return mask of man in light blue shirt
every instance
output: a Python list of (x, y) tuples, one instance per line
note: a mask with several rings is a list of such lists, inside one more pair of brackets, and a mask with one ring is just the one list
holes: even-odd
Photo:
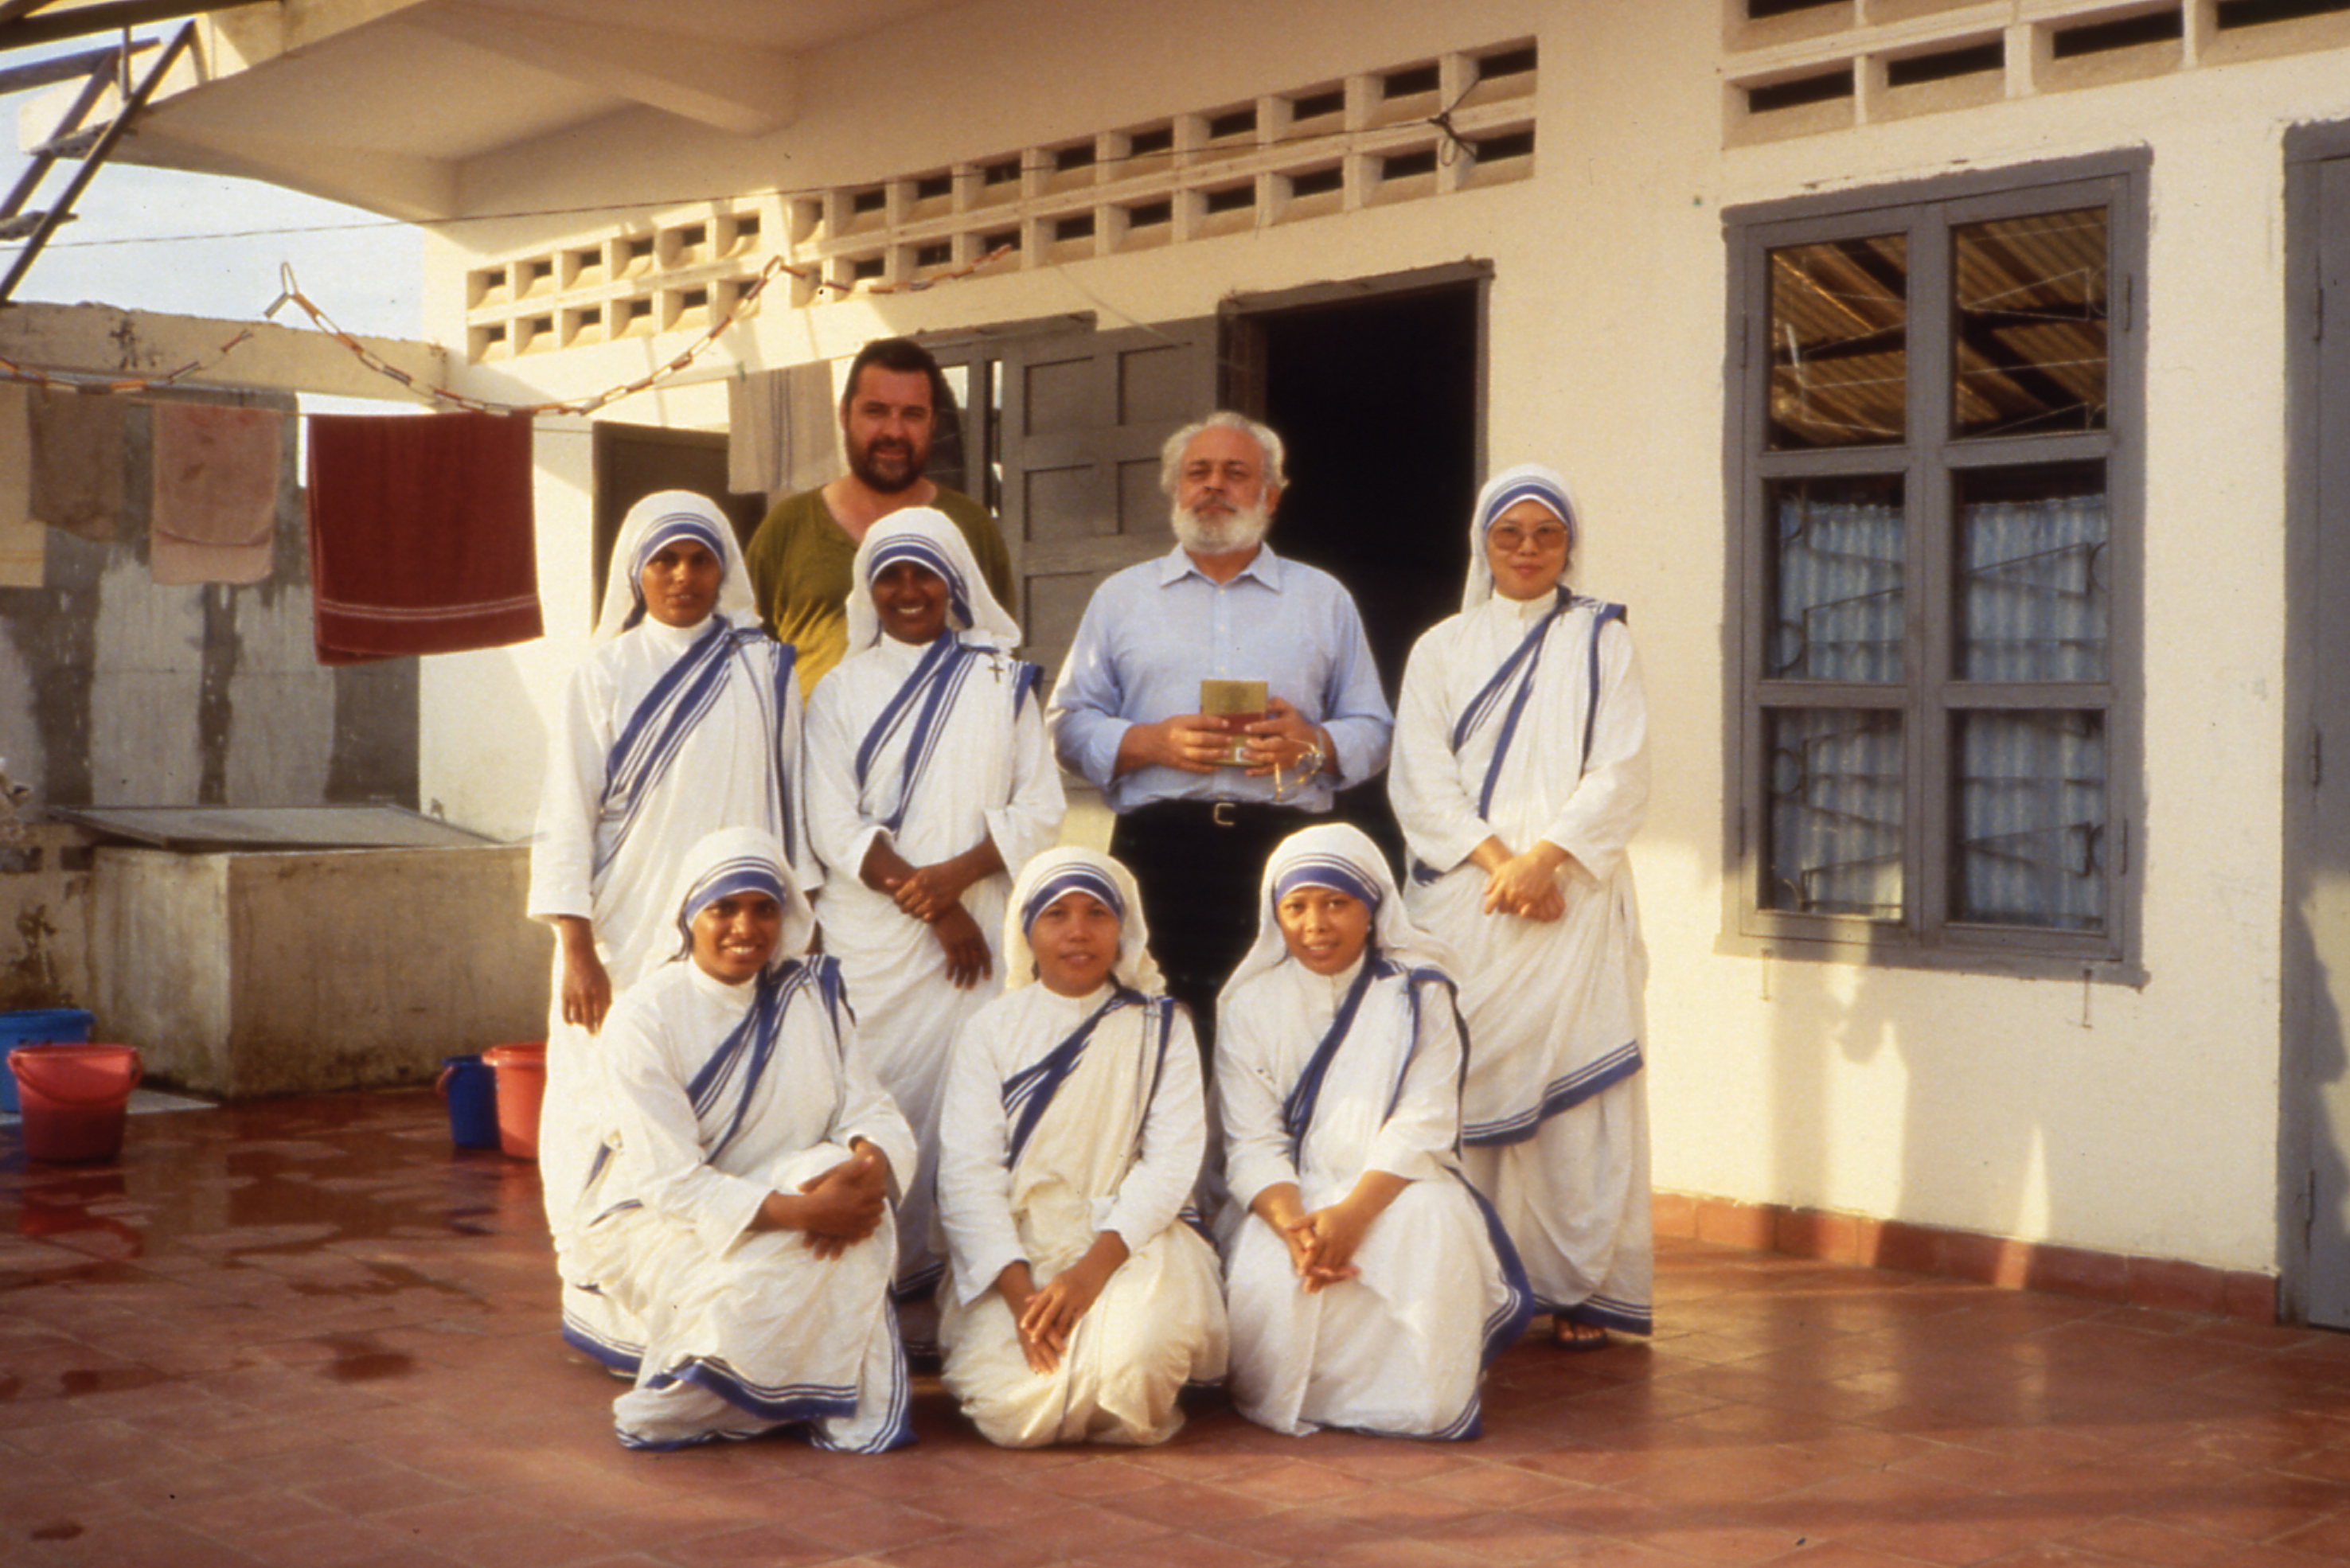
[[(1172, 436), (1162, 452), (1161, 486), (1170, 497), (1177, 545), (1168, 556), (1127, 568), (1103, 582), (1087, 605), (1046, 713), (1059, 761), (1098, 785), (1117, 816), (1110, 851), (1136, 874), (1155, 951), (1173, 995), (1190, 1005), (1204, 1044), (1212, 1029), (1214, 993), (1254, 938), (1259, 875), (1274, 845), (1331, 809), (1334, 790), (1376, 776), (1387, 764), (1393, 722), (1352, 597), (1326, 571), (1279, 557), (1263, 542), (1284, 484), (1282, 443), (1274, 431), (1238, 414), (1222, 411)], [(1264, 717), (1252, 721), (1203, 714), (1203, 680), (1263, 680), (1269, 696)]]

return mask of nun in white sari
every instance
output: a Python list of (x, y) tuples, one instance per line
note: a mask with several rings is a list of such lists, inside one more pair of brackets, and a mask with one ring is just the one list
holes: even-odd
[(1644, 815), (1648, 788), (1645, 701), (1623, 607), (1575, 595), (1565, 582), (1579, 521), (1563, 479), (1533, 464), (1498, 474), (1482, 492), (1471, 524), (1464, 609), (1419, 639), (1403, 679), (1389, 789), (1414, 865), (1412, 916), (1458, 951), (1471, 1050), (1462, 1104), (1464, 1168), (1499, 1210), (1560, 1343), (1577, 1349), (1606, 1344), (1606, 1331), (1650, 1332), (1653, 1268), (1644, 1060), (1646, 958), (1627, 849)]
[(558, 929), (539, 1146), (540, 1178), (563, 1280), (566, 1339), (619, 1372), (633, 1372), (640, 1338), (634, 1324), (579, 1286), (570, 1265), (581, 1193), (602, 1120), (594, 1103), (598, 1032), (612, 999), (675, 951), (674, 891), (687, 851), (704, 836), (725, 826), (758, 826), (780, 839), (803, 886), (822, 881), (805, 840), (798, 691), (792, 650), (762, 633), (741, 548), (725, 516), (705, 497), (674, 490), (647, 496), (629, 510), (619, 535), (590, 654), (571, 678), (555, 718), (532, 857), (527, 912)]
[[(955, 1042), (942, 1117), (938, 1201), (951, 1260), (940, 1293), (947, 1386), (987, 1438), (1009, 1448), (1079, 1440), (1151, 1445), (1170, 1438), (1183, 1423), (1177, 1399), (1185, 1384), (1222, 1379), (1228, 1344), (1216, 1257), (1188, 1208), (1206, 1148), (1206, 1118), (1198, 1050), (1185, 1012), (1168, 999), (1150, 957), (1136, 885), (1117, 860), (1074, 846), (1047, 852), (1024, 867), (1003, 931), (1006, 990), (964, 1024)], [(1096, 953), (1107, 971), (1076, 977), (1030, 944), (1046, 942), (1055, 906), (1074, 895), (1097, 901), (1118, 923)], [(1038, 1351), (1048, 1332), (1022, 1333), (1024, 1308), (1063, 1279), (1091, 1272), (1103, 1282), (1055, 1346)]]
[(816, 686), (807, 715), (809, 830), (814, 849), (831, 873), (817, 903), (827, 950), (842, 962), (868, 1057), (914, 1127), (921, 1153), (900, 1219), (897, 1291), (910, 1350), (934, 1350), (932, 1296), (941, 1266), (931, 1218), (940, 1099), (954, 1031), (996, 991), (984, 982), (999, 961), (990, 940), (1003, 929), (1010, 872), (1055, 842), (1066, 807), (1041, 719), (1037, 667), (1012, 657), (1020, 628), (993, 597), (962, 531), (938, 511), (910, 507), (875, 523), (858, 549), (847, 607), (848, 657)]
[[(1461, 1041), (1446, 952), (1409, 922), (1382, 856), (1355, 826), (1325, 824), (1296, 833), (1277, 846), (1263, 873), (1258, 940), (1223, 990), (1215, 1054), (1232, 1201), (1226, 1252), (1232, 1398), (1243, 1415), (1276, 1431), (1300, 1436), (1324, 1426), (1421, 1438), (1465, 1438), (1478, 1436), (1483, 1367), (1521, 1333), (1534, 1310), (1508, 1241), (1455, 1164)], [(1283, 906), (1328, 893), (1355, 905), (1353, 934), (1335, 942), (1315, 930), (1294, 944), (1283, 929)]]
[(663, 1449), (803, 1423), (817, 1447), (873, 1453), (909, 1443), (908, 1379), (889, 1293), (896, 1246), (886, 1197), (915, 1157), (904, 1118), (862, 1062), (836, 963), (806, 953), (816, 920), (769, 834), (734, 828), (707, 836), (688, 857), (670, 931), (675, 958), (630, 988), (613, 1006), (603, 1031), (604, 1120), (575, 1255), (585, 1278), (644, 1327), (645, 1342), (632, 1390), (614, 1402), (617, 1434), (627, 1447)]

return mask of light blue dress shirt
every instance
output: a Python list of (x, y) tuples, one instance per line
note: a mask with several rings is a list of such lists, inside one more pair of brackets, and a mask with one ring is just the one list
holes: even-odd
[[(1111, 809), (1122, 813), (1168, 798), (1273, 802), (1275, 781), (1232, 767), (1200, 775), (1154, 764), (1112, 777), (1120, 739), (1129, 725), (1199, 711), (1202, 679), (1265, 680), (1271, 696), (1284, 699), (1327, 732), (1337, 757), (1338, 784), (1355, 784), (1380, 772), (1388, 763), (1393, 722), (1354, 601), (1336, 578), (1315, 567), (1280, 558), (1267, 545), (1230, 582), (1219, 585), (1203, 575), (1179, 545), (1163, 557), (1128, 567), (1102, 582), (1087, 605), (1051, 700), (1046, 719), (1060, 763), (1100, 786)], [(1287, 776), (1281, 802), (1317, 814), (1331, 809), (1333, 780), (1322, 774), (1305, 784)]]

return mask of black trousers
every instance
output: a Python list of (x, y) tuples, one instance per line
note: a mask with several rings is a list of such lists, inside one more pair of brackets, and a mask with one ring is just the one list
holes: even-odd
[(1254, 940), (1260, 922), (1257, 903), (1264, 865), (1280, 840), (1324, 817), (1287, 806), (1232, 802), (1168, 801), (1148, 805), (1117, 817), (1110, 842), (1110, 852), (1131, 870), (1140, 889), (1152, 954), (1166, 976), (1170, 994), (1190, 1009), (1203, 1054), (1212, 1051), (1216, 994)]

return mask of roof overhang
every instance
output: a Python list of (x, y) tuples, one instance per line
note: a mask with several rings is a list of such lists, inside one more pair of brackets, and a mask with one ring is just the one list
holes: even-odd
[[(198, 49), (165, 83), (115, 156), (150, 165), (252, 177), (414, 222), (461, 216), (465, 165), (632, 109), (654, 109), (727, 133), (755, 138), (788, 127), (797, 113), (804, 61), (817, 50), (967, 0), (902, 0), (885, 9), (863, 0), (281, 0), (217, 12), (199, 20)], [(24, 110), (26, 131), (44, 135), (52, 112), (37, 102)], [(74, 6), (47, 6), (29, 21), (72, 16)], [(0, 51), (9, 47), (11, 21), (0, 20)]]

